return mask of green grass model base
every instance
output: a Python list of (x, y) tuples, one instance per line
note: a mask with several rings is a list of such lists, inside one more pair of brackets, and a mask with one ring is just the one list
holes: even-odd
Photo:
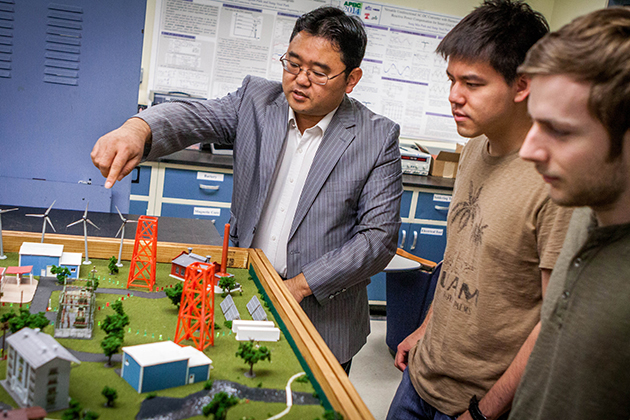
[[(112, 303), (121, 301), (129, 321), (124, 330), (123, 347), (173, 339), (179, 310), (163, 292), (181, 281), (170, 277), (170, 264), (157, 264), (156, 291), (149, 293), (139, 289), (126, 290), (129, 263), (125, 262), (118, 274), (110, 275), (108, 260), (93, 260), (91, 265), (81, 267), (80, 279), (96, 277), (99, 281), (96, 297), (93, 335), (91, 339), (58, 339), (59, 343), (74, 353), (82, 362), (71, 369), (70, 395), (83, 409), (98, 413), (101, 420), (120, 420), (158, 417), (169, 414), (171, 419), (205, 419), (201, 411), (218, 392), (237, 389), (240, 402), (227, 412), (227, 419), (266, 419), (287, 409), (285, 388), (292, 376), (304, 371), (285, 337), (276, 342), (261, 343), (270, 351), (271, 360), (256, 365), (256, 376), (252, 378), (245, 377), (251, 368), (236, 356), (239, 345), (230, 329), (225, 326), (225, 319), (219, 306), (223, 298), (215, 294), (215, 330), (214, 345), (203, 352), (212, 360), (213, 368), (210, 373), (211, 387), (204, 389), (204, 382), (139, 395), (120, 375), (121, 353), (112, 355), (112, 367), (108, 367), (101, 343), (107, 335), (100, 326), (113, 314)], [(324, 410), (313, 396), (314, 389), (310, 381), (292, 381), (291, 388), (294, 393), (293, 404), (283, 419), (308, 419), (323, 418)], [(233, 293), (232, 297), (242, 319), (250, 319), (246, 304), (259, 291), (245, 269), (228, 269), (243, 289), (243, 293)], [(49, 295), (48, 306), (52, 313), (58, 309), (60, 286)], [(105, 387), (116, 390), (117, 397), (113, 406), (108, 406), (102, 393)], [(17, 266), (17, 254), (7, 254), (8, 259), (0, 261), (0, 266)], [(0, 316), (12, 310), (18, 312), (19, 304), (4, 303), (0, 308)], [(0, 386), (0, 401), (14, 407), (18, 406)], [(0, 362), (0, 380), (6, 375), (6, 360)], [(48, 413), (48, 418), (61, 419), (64, 411)], [(53, 324), (42, 329), (45, 333), (53, 335)], [(84, 279), (72, 282), (78, 286), (87, 283)], [(273, 320), (273, 315), (266, 309), (268, 319)], [(192, 405), (197, 411), (191, 410)]]

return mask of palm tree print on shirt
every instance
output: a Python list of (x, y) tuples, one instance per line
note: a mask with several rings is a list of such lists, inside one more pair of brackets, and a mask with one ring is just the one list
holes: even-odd
[(470, 223), (474, 223), (475, 218), (479, 211), (479, 197), (483, 186), (479, 187), (476, 191), (472, 181), (470, 181), (468, 200), (459, 202), (453, 209), (452, 212), (453, 216), (451, 222), (454, 225), (459, 218), (459, 225), (458, 232), (461, 232)]

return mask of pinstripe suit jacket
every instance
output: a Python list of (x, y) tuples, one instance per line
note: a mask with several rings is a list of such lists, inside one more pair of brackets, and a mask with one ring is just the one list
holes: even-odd
[[(399, 214), (402, 180), (398, 142), (399, 126), (386, 118), (375, 114), (356, 101), (346, 96), (327, 129), (315, 157), (298, 204), (287, 246), (287, 278), (304, 273), (313, 294), (302, 301), (301, 305), (332, 351), (341, 363), (348, 361), (363, 345), (369, 332), (369, 313), (366, 288), (370, 277), (383, 269), (395, 253), (400, 219)], [(231, 212), (231, 239), (236, 246), (250, 247), (271, 185), (274, 172), (280, 158), (288, 128), (288, 105), (280, 83), (248, 76), (237, 91), (219, 99), (197, 102), (166, 103), (146, 110), (139, 114), (152, 128), (153, 142), (149, 159), (156, 158), (198, 142), (211, 142), (234, 145), (234, 184)]]

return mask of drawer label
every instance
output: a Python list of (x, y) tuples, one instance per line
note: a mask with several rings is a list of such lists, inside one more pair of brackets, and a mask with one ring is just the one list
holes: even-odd
[(452, 196), (450, 195), (438, 194), (434, 194), (433, 199), (433, 201), (443, 202), (447, 202), (450, 203), (452, 199)]
[(220, 216), (221, 210), (218, 208), (197, 207), (194, 207), (193, 213), (194, 215), (209, 216)]
[(200, 180), (214, 181), (219, 182), (223, 182), (224, 180), (224, 174), (216, 173), (201, 172), (197, 172), (197, 179)]
[(444, 229), (436, 228), (427, 228), (423, 227), (422, 229), (421, 227), (421, 234), (426, 235), (443, 236)]

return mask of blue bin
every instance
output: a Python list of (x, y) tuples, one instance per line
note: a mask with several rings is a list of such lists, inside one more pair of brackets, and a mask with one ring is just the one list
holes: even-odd
[(396, 353), (398, 344), (421, 325), (432, 302), (441, 267), (441, 263), (430, 273), (419, 269), (410, 271), (388, 272), (386, 276), (387, 321), (386, 343), (392, 353)]

